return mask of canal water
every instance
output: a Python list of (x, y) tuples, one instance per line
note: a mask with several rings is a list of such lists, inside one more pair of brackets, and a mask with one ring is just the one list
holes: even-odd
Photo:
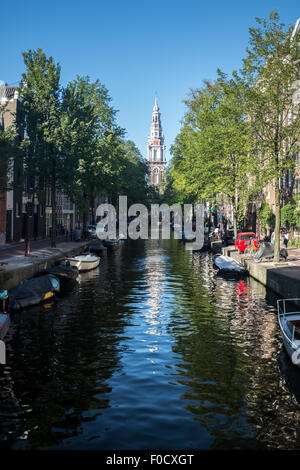
[(99, 269), (80, 275), (78, 283), (66, 289), (52, 305), (34, 307), (12, 317), (12, 325), (6, 338), (8, 365), (0, 367), (0, 447), (14, 449), (243, 449), (300, 449), (300, 372), (289, 361), (283, 349), (277, 321), (274, 299), (268, 297), (263, 286), (248, 278), (243, 281), (218, 276), (212, 266), (212, 255), (207, 252), (195, 253), (185, 250), (183, 242), (173, 240), (125, 241), (120, 249), (104, 256)]

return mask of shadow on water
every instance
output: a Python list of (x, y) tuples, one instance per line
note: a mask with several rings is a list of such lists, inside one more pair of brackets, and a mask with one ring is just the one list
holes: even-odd
[(275, 307), (275, 299), (260, 284), (249, 278), (241, 279), (217, 277), (210, 253), (195, 253), (185, 250), (182, 243), (172, 240), (128, 242), (102, 259), (99, 269), (80, 275), (79, 281), (68, 289), (49, 308), (35, 307), (14, 316), (7, 340), (7, 365), (0, 370), (0, 438), (5, 448), (22, 449), (249, 449), (282, 448), (299, 449), (300, 382), (299, 373), (283, 354)]

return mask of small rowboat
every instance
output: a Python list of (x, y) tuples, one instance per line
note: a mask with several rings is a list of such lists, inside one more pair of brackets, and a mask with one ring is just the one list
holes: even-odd
[(300, 311), (299, 306), (297, 311), (287, 311), (291, 309), (290, 305), (297, 303), (297, 305), (300, 305), (300, 299), (299, 298), (295, 299), (282, 299), (277, 301), (278, 320), (282, 335), (284, 345), (287, 352), (292, 362), (300, 368)]
[(78, 271), (81, 272), (89, 271), (93, 269), (97, 268), (100, 262), (100, 258), (96, 256), (88, 254), (89, 255), (81, 255), (71, 258), (67, 258), (66, 261), (69, 261), (71, 266), (73, 266), (77, 267)]
[(234, 259), (230, 257), (223, 255), (215, 255), (213, 259), (215, 267), (221, 272), (226, 273), (233, 273), (238, 274), (236, 273), (242, 274), (247, 273), (247, 269), (240, 263)]

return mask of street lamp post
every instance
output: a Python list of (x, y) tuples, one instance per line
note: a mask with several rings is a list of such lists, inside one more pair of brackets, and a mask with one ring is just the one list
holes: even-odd
[(25, 256), (30, 256), (30, 232), (29, 228), (30, 212), (32, 212), (32, 207), (33, 197), (34, 193), (32, 188), (29, 188), (27, 192), (26, 214), (26, 225), (25, 244)]

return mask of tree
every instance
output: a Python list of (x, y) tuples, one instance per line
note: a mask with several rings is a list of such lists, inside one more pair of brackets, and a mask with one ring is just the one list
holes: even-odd
[(131, 205), (135, 203), (140, 203), (145, 204), (147, 201), (149, 193), (146, 178), (148, 171), (148, 167), (140, 152), (133, 141), (128, 140), (123, 143), (122, 167), (120, 175), (120, 184), (118, 190), (119, 194), (127, 195), (128, 205)]
[(295, 100), (295, 93), (299, 76), (298, 43), (300, 34), (291, 40), (291, 29), (287, 30), (279, 21), (278, 12), (274, 11), (267, 20), (257, 18), (258, 28), (250, 28), (250, 39), (243, 71), (248, 84), (247, 103), (247, 110), (252, 137), (255, 142), (257, 154), (260, 159), (259, 171), (262, 185), (272, 183), (275, 194), (275, 238), (274, 261), (279, 261), (280, 239), (281, 181), (287, 171), (293, 170), (295, 163), (295, 154), (299, 140), (300, 119), (299, 106)]
[(295, 204), (291, 201), (288, 202), (288, 203), (284, 205), (281, 209), (281, 219), (282, 225), (286, 226), (288, 229), (292, 229), (299, 225), (299, 211), (296, 210)]
[(63, 167), (60, 160), (61, 155), (60, 128), (60, 66), (54, 62), (52, 57), (47, 58), (41, 48), (34, 51), (30, 50), (23, 53), (24, 62), (26, 67), (26, 72), (22, 74), (23, 84), (20, 90), (23, 99), (22, 114), (23, 126), (27, 137), (22, 144), (24, 152), (24, 167), (27, 178), (27, 186), (43, 192), (49, 184), (51, 188), (52, 226), (51, 246), (56, 246), (56, 191), (60, 182), (64, 180)]
[(275, 221), (275, 217), (273, 213), (270, 208), (269, 204), (265, 203), (263, 203), (260, 209), (259, 214), (260, 225), (262, 226), (264, 231), (265, 231), (267, 225), (269, 226), (273, 226)]
[(64, 183), (67, 194), (73, 199), (83, 216), (85, 230), (85, 224), (88, 200), (92, 200), (104, 191), (112, 193), (119, 177), (120, 167), (117, 156), (121, 153), (123, 130), (116, 125), (115, 118), (116, 112), (110, 104), (111, 99), (105, 86), (98, 80), (92, 83), (88, 77), (78, 77), (74, 81), (69, 83), (63, 93), (62, 110), (62, 115), (65, 125), (65, 131), (62, 136), (65, 168), (68, 168), (67, 175)]
[(245, 98), (245, 86), (243, 80), (234, 72), (230, 80), (222, 72), (218, 70), (218, 80), (214, 83), (206, 82), (202, 89), (194, 90), (190, 99), (185, 102), (188, 107), (181, 132), (176, 138), (173, 148), (174, 159), (170, 171), (176, 190), (185, 193), (184, 199), (191, 198), (195, 201), (207, 198), (214, 204), (220, 194), (232, 203), (235, 235), (237, 234), (237, 224), (238, 212), (247, 192), (248, 184), (248, 174), (254, 162), (250, 151), (251, 147), (246, 117)]

